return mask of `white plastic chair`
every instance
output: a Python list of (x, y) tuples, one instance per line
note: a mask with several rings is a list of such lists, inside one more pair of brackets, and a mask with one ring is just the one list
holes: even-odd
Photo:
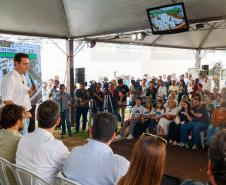
[(12, 164), (12, 170), (16, 176), (16, 180), (18, 184), (19, 185), (51, 185), (43, 178), (39, 176), (41, 175), (36, 174), (36, 173), (22, 167), (15, 164)]
[(0, 158), (0, 185), (10, 185), (9, 180), (7, 176), (7, 167), (10, 171), (11, 169), (11, 167), (12, 163), (5, 159), (1, 157)]
[(81, 184), (66, 178), (60, 173), (57, 175), (57, 180), (59, 185), (81, 185)]

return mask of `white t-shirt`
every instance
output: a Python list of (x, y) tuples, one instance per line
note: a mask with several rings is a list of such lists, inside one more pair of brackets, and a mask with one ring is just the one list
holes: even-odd
[(177, 115), (178, 111), (178, 108), (177, 107), (173, 109), (169, 109), (167, 106), (165, 114)]
[(135, 105), (132, 109), (132, 115), (137, 118), (138, 117), (143, 113), (143, 109), (145, 108), (141, 105), (139, 107)]
[(155, 116), (160, 116), (164, 115), (165, 112), (164, 109), (160, 109), (158, 108), (154, 110), (153, 108), (153, 114), (157, 115)]
[(142, 113), (144, 116), (148, 116), (151, 112), (146, 108), (144, 108)]
[(13, 103), (24, 107), (26, 111), (29, 111), (31, 108), (31, 103), (30, 98), (28, 92), (31, 89), (27, 86), (27, 82), (25, 76), (20, 74), (14, 69), (8, 73), (5, 77), (2, 82), (2, 101), (12, 101)]
[[(144, 108), (143, 111), (143, 115), (146, 116), (155, 114), (155, 109), (153, 107), (150, 112), (147, 108)], [(164, 111), (164, 110), (163, 109), (163, 111)], [(164, 115), (164, 112), (163, 113)]]

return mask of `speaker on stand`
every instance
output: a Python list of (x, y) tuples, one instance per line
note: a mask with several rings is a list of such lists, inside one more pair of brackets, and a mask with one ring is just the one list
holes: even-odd
[(208, 76), (209, 69), (209, 65), (202, 65), (202, 70), (205, 70), (207, 73)]

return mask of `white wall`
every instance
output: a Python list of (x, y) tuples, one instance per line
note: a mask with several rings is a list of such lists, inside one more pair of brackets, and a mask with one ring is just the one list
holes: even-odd
[[(193, 68), (195, 64), (195, 52), (191, 50), (174, 49), (164, 48), (155, 48), (136, 46), (127, 46), (107, 44), (97, 44), (97, 46), (91, 49), (86, 47), (77, 54), (74, 59), (74, 64), (75, 68), (81, 67), (85, 67), (87, 80), (97, 79), (106, 76), (113, 79), (115, 70), (117, 75), (128, 75), (142, 78), (143, 74), (148, 74), (156, 76), (158, 75), (175, 73), (179, 75), (186, 72), (188, 68)], [(60, 76), (60, 81), (63, 82), (65, 76), (66, 64), (66, 56), (49, 40), (48, 43), (44, 43), (42, 50), (42, 76), (44, 81), (56, 75)], [(207, 64), (211, 67), (215, 63), (221, 61), (224, 67), (226, 68), (226, 51), (215, 52), (203, 51), (201, 54), (201, 59), (202, 65)], [(57, 43), (65, 52), (65, 44), (64, 40), (58, 40)]]

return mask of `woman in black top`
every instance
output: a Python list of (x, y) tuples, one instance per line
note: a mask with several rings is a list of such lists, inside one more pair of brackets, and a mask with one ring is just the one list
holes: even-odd
[(180, 80), (179, 88), (178, 101), (179, 103), (181, 100), (181, 98), (182, 96), (187, 94), (187, 87), (183, 79)]
[(179, 144), (180, 142), (180, 127), (182, 124), (186, 124), (189, 121), (185, 113), (185, 111), (191, 112), (190, 111), (190, 105), (188, 101), (186, 100), (184, 100), (181, 102), (182, 108), (179, 112), (175, 120), (176, 121), (171, 122), (169, 126), (168, 137), (169, 143), (175, 145)]
[(156, 96), (157, 90), (154, 85), (155, 85), (153, 81), (151, 81), (149, 87), (146, 92), (146, 97), (150, 97), (153, 99), (151, 100), (156, 100)]

